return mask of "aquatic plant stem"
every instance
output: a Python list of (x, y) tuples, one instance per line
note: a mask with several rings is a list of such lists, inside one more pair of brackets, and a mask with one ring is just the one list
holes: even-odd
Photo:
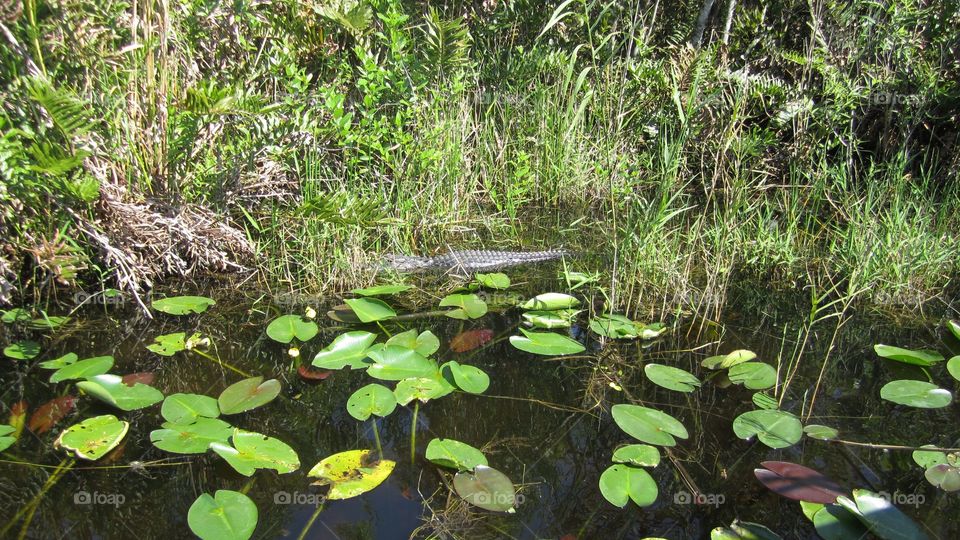
[(248, 378), (254, 376), (227, 363), (200, 350), (196, 349), (192, 349), (192, 351), (212, 361), (241, 375)]
[(39, 492), (11, 518), (0, 532), (0, 537), (6, 537), (6, 534), (13, 525), (19, 521), (22, 516), (27, 515), (18, 538), (25, 538), (36, 509), (44, 496), (59, 480), (68, 471), (76, 464), (76, 460), (70, 457), (63, 459), (52, 474), (47, 479)]
[(416, 400), (412, 418), (411, 429), (411, 464), (415, 464), (416, 446), (416, 436), (417, 420), (419, 408), (419, 400)]
[(379, 458), (381, 461), (383, 458), (383, 454), (381, 442), (378, 429), (376, 416), (371, 418), (373, 426), (373, 431), (374, 435)]
[(306, 538), (309, 531), (321, 512), (323, 511), (325, 505), (326, 499), (324, 499), (311, 516), (298, 537), (297, 540), (303, 540)]

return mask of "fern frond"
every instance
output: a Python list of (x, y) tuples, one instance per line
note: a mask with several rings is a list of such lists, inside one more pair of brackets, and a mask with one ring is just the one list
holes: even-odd
[(29, 77), (26, 82), (26, 87), (31, 98), (43, 108), (66, 138), (72, 139), (89, 131), (92, 123), (87, 104), (68, 90), (55, 87), (50, 81), (42, 77)]
[(469, 49), (472, 43), (472, 38), (466, 25), (462, 19), (443, 20), (437, 10), (431, 6), (422, 29), (425, 39), (425, 55), (430, 69), (437, 75), (449, 75), (454, 71), (465, 67), (469, 61)]

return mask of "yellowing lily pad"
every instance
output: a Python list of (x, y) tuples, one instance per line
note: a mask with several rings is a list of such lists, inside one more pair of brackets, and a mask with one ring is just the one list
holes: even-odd
[(309, 477), (318, 479), (313, 485), (331, 485), (330, 489), (327, 495), (328, 500), (338, 500), (347, 499), (358, 496), (373, 489), (382, 483), (391, 474), (396, 464), (393, 460), (377, 460), (375, 454), (369, 450), (352, 450), (328, 456), (316, 464), (308, 473)]
[(89, 418), (64, 430), (54, 443), (54, 448), (63, 448), (75, 453), (78, 458), (89, 460), (96, 460), (104, 456), (121, 442), (129, 428), (129, 422), (118, 420), (114, 415), (103, 415)]

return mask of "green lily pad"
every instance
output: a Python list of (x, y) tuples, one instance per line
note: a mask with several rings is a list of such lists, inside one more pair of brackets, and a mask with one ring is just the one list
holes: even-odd
[(764, 393), (759, 392), (752, 394), (752, 402), (760, 409), (773, 410), (779, 408), (779, 404), (776, 399)]
[(225, 490), (218, 490), (213, 497), (206, 493), (199, 496), (191, 506), (188, 512), (188, 524), (192, 532), (203, 540), (247, 540), (254, 534), (258, 521), (258, 510), (254, 502), (244, 494), (235, 491)]
[(956, 466), (948, 464), (939, 464), (927, 469), (924, 475), (930, 484), (947, 492), (954, 492), (960, 490), (960, 469)]
[(736, 520), (728, 526), (730, 527), (718, 527), (712, 530), (710, 534), (710, 540), (782, 540), (782, 537), (772, 531), (768, 528), (760, 524)]
[(492, 511), (514, 513), (514, 507), (516, 500), (513, 483), (508, 477), (499, 471), (485, 465), (478, 465), (471, 471), (460, 471), (454, 477), (454, 489), (466, 502), (484, 509)]
[(638, 324), (638, 333), (640, 338), (644, 340), (648, 340), (656, 338), (666, 332), (668, 328), (664, 323), (659, 322), (655, 323), (652, 323), (640, 326)]
[(590, 330), (599, 335), (613, 339), (633, 339), (639, 337), (638, 329), (636, 323), (623, 315), (615, 314), (604, 314), (590, 319), (589, 326)]
[(313, 366), (324, 369), (342, 369), (348, 366), (354, 369), (361, 369), (366, 368), (368, 364), (363, 362), (367, 357), (370, 347), (374, 342), (376, 338), (375, 334), (363, 331), (350, 331), (336, 337), (334, 341), (315, 356), (312, 362)]
[(117, 446), (125, 436), (129, 428), (129, 422), (118, 420), (114, 415), (103, 415), (86, 419), (65, 429), (54, 442), (54, 448), (63, 448), (74, 453), (79, 458), (87, 460), (98, 460)]
[(39, 367), (46, 369), (59, 369), (76, 363), (79, 356), (72, 352), (64, 355), (56, 359), (38, 363)]
[(386, 345), (395, 345), (405, 347), (411, 349), (424, 356), (428, 356), (436, 352), (440, 347), (440, 342), (436, 335), (427, 330), (418, 335), (416, 331), (412, 329), (392, 336), (386, 341)]
[(425, 455), (427, 460), (438, 465), (463, 471), (473, 470), (479, 465), (488, 465), (487, 459), (481, 451), (472, 446), (462, 442), (451, 439), (443, 439), (437, 438), (430, 441), (427, 447)]
[(394, 391), (397, 402), (401, 405), (406, 405), (415, 399), (424, 402), (440, 397), (446, 393), (446, 390), (441, 382), (435, 378), (424, 378), (410, 378), (401, 380)]
[(272, 469), (282, 474), (296, 471), (300, 466), (299, 458), (294, 450), (281, 440), (257, 433), (235, 428), (231, 440), (232, 446), (217, 442), (209, 444), (209, 448), (225, 459), (237, 472), (246, 476), (250, 476), (258, 469)]
[(354, 418), (361, 421), (365, 421), (372, 415), (383, 417), (390, 415), (396, 409), (397, 401), (395, 394), (388, 388), (379, 384), (373, 383), (360, 388), (351, 395), (347, 402), (346, 407), (349, 414)]
[(580, 305), (580, 300), (570, 295), (559, 293), (547, 293), (538, 295), (524, 303), (520, 308), (526, 310), (556, 310), (574, 308)]
[(584, 351), (585, 347), (580, 343), (566, 336), (550, 332), (533, 332), (522, 329), (519, 329), (525, 336), (510, 336), (509, 341), (514, 347), (522, 351), (534, 354), (549, 356), (556, 356), (572, 354), (576, 354)]
[(208, 308), (216, 303), (213, 299), (201, 296), (175, 296), (152, 301), (152, 306), (154, 310), (173, 315), (178, 315), (197, 314), (205, 312)]
[[(934, 466), (948, 463), (947, 453), (937, 450), (915, 450), (912, 454), (913, 461), (923, 468), (928, 468)], [(929, 448), (936, 448), (934, 445), (925, 445), (920, 448), (922, 449)]]
[(27, 310), (19, 307), (4, 311), (2, 316), (0, 319), (4, 323), (8, 324), (21, 323), (26, 323), (32, 319), (32, 314)]
[(825, 540), (845, 540), (853, 538), (864, 538), (867, 534), (867, 529), (856, 516), (837, 503), (824, 506), (813, 514), (812, 521), (819, 535)]
[(314, 321), (306, 319), (298, 315), (283, 315), (270, 322), (266, 329), (266, 334), (275, 341), (286, 344), (291, 343), (295, 338), (301, 342), (306, 342), (315, 337), (319, 330), (318, 326)]
[(38, 330), (49, 330), (57, 328), (69, 321), (69, 317), (61, 316), (48, 316), (44, 315), (44, 317), (33, 319), (26, 323), (26, 326), (31, 329)]
[[(489, 387), (490, 381), (489, 376), (482, 370), (473, 366), (467, 365), (463, 365), (455, 361), (449, 361), (441, 366), (441, 371), (448, 380), (452, 378), (457, 387), (466, 392), (476, 394), (481, 394)], [(450, 377), (446, 377), (446, 371), (449, 371)]]
[(212, 418), (217, 418), (220, 414), (218, 402), (215, 398), (203, 395), (182, 393), (176, 393), (166, 397), (161, 407), (161, 414), (166, 421), (176, 424), (189, 424), (201, 417)]
[(182, 454), (204, 454), (213, 442), (227, 446), (234, 429), (231, 425), (217, 418), (198, 417), (194, 422), (181, 424), (170, 422), (166, 422), (161, 425), (161, 429), (151, 431), (150, 440), (158, 448), (168, 452)]
[(777, 378), (777, 374), (776, 369), (766, 363), (756, 362), (746, 362), (735, 365), (728, 370), (728, 377), (733, 384), (743, 384), (746, 388), (754, 390), (764, 390), (772, 387), (776, 384)]
[(431, 378), (439, 371), (436, 363), (413, 350), (408, 348), (391, 345), (378, 350), (371, 350), (369, 354), (374, 363), (368, 367), (367, 373), (372, 377), (383, 380), (397, 381), (409, 378)]
[(463, 320), (480, 318), (488, 312), (488, 306), (477, 294), (451, 294), (440, 300), (439, 307), (455, 307), (458, 308), (445, 312), (445, 315), (451, 318)]
[(953, 320), (949, 320), (946, 322), (946, 326), (956, 339), (960, 340), (960, 322)]
[[(11, 425), (0, 425), (0, 452), (4, 451), (17, 441), (16, 433), (16, 428)], [(11, 434), (15, 434), (12, 437)]]
[(634, 465), (645, 467), (656, 467), (660, 461), (660, 455), (659, 451), (656, 447), (644, 444), (632, 444), (617, 448), (612, 457), (613, 462)]
[(669, 390), (684, 392), (692, 392), (699, 388), (701, 383), (695, 376), (684, 370), (669, 366), (652, 363), (644, 366), (644, 372), (651, 382)]
[(756, 435), (761, 442), (774, 449), (789, 447), (799, 441), (803, 434), (803, 426), (797, 417), (787, 412), (776, 410), (757, 410), (743, 413), (733, 421), (733, 430), (740, 439), (747, 439)]
[(397, 315), (393, 308), (381, 300), (374, 298), (358, 298), (356, 299), (348, 299), (344, 301), (359, 319), (365, 323), (380, 321), (393, 318)]
[(947, 369), (949, 373), (955, 380), (960, 381), (960, 355), (957, 355), (948, 360), (947, 365)]
[(559, 328), (569, 328), (572, 324), (580, 310), (558, 310), (554, 311), (529, 311), (522, 314), (523, 321), (536, 328), (548, 329)]
[(242, 380), (227, 387), (220, 395), (218, 399), (219, 408), (222, 414), (236, 414), (248, 411), (266, 404), (275, 399), (281, 391), (281, 383), (275, 379), (264, 381), (262, 375)]
[(874, 346), (875, 353), (882, 357), (908, 364), (928, 367), (944, 360), (944, 357), (935, 351), (925, 350), (913, 350), (880, 344)]
[(500, 290), (509, 288), (511, 284), (510, 278), (506, 274), (500, 273), (493, 273), (487, 274), (479, 273), (474, 276), (481, 286), (491, 289), (496, 289)]
[(162, 356), (171, 356), (186, 349), (186, 334), (183, 332), (174, 333), (156, 336), (153, 343), (146, 346), (147, 349)]
[(670, 415), (657, 410), (636, 405), (624, 404), (613, 405), (611, 410), (615, 423), (627, 434), (642, 442), (663, 446), (673, 446), (677, 443), (674, 437), (685, 439), (689, 436), (687, 431), (681, 423)]
[(654, 503), (658, 495), (658, 490), (656, 482), (644, 469), (621, 464), (616, 464), (607, 468), (601, 475), (599, 482), (600, 491), (606, 500), (617, 507), (622, 508), (631, 500), (640, 507), (645, 507)]
[(928, 537), (916, 523), (896, 507), (883, 495), (864, 489), (854, 489), (853, 494), (853, 500), (843, 495), (837, 499), (837, 503), (852, 513), (874, 534), (882, 539), (888, 540), (901, 539), (927, 539)]
[(740, 364), (747, 362), (756, 358), (756, 354), (748, 350), (737, 350), (727, 354), (709, 357), (702, 361), (701, 365), (706, 368), (715, 370), (722, 369), (727, 369)]
[(347, 499), (358, 496), (375, 488), (383, 482), (391, 473), (396, 465), (395, 461), (385, 460), (377, 460), (376, 455), (369, 450), (352, 450), (328, 456), (316, 464), (308, 473), (308, 477), (319, 479), (313, 485), (330, 485), (330, 489), (327, 495), (328, 500), (338, 500)]
[(127, 385), (120, 376), (109, 374), (101, 374), (89, 378), (85, 381), (78, 382), (77, 387), (84, 392), (101, 401), (125, 411), (130, 411), (144, 408), (156, 404), (164, 399), (163, 393), (151, 386), (138, 382), (131, 386)]
[(898, 404), (921, 408), (940, 408), (948, 406), (952, 400), (952, 395), (948, 390), (942, 389), (931, 383), (913, 380), (896, 380), (885, 384), (881, 389), (880, 394), (881, 398)]
[(360, 288), (351, 290), (352, 293), (362, 296), (373, 296), (397, 294), (408, 290), (412, 288), (412, 286), (403, 284), (387, 284), (365, 288)]
[(38, 343), (30, 340), (24, 340), (11, 344), (3, 349), (3, 354), (8, 357), (15, 360), (29, 360), (34, 358), (40, 353), (41, 349)]
[(48, 382), (55, 383), (68, 380), (74, 380), (83, 379), (106, 373), (113, 367), (114, 359), (112, 356), (101, 356), (74, 362), (62, 367), (53, 373)]
[(812, 424), (804, 427), (803, 430), (807, 435), (807, 436), (815, 439), (828, 441), (836, 439), (839, 435), (838, 429), (822, 425)]

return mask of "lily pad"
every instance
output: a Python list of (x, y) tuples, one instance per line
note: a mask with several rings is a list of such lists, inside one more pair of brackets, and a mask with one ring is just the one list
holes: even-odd
[(952, 400), (952, 395), (948, 390), (942, 389), (931, 383), (913, 380), (896, 380), (885, 384), (881, 389), (880, 394), (881, 398), (894, 403), (920, 408), (940, 408), (948, 406)]
[(832, 504), (821, 507), (811, 518), (818, 534), (825, 540), (843, 540), (864, 538), (868, 533), (867, 529), (855, 515), (843, 507), (837, 504)]
[(408, 348), (391, 345), (378, 350), (373, 350), (368, 354), (374, 363), (368, 367), (367, 373), (372, 377), (383, 380), (397, 381), (409, 378), (431, 378), (439, 371), (436, 363), (413, 350)]
[(218, 402), (215, 398), (203, 395), (182, 393), (176, 393), (166, 397), (161, 407), (161, 414), (166, 421), (176, 424), (189, 424), (201, 417), (212, 418), (217, 418), (220, 414)]
[(446, 378), (446, 372), (449, 371), (450, 375), (457, 387), (466, 392), (476, 394), (481, 394), (489, 387), (490, 381), (489, 376), (482, 370), (476, 367), (468, 365), (462, 365), (455, 361), (449, 361), (440, 367)]
[(439, 350), (440, 342), (436, 335), (427, 330), (418, 335), (416, 331), (412, 329), (395, 335), (387, 340), (386, 345), (396, 345), (412, 349), (424, 356), (428, 356)]
[(766, 461), (761, 463), (762, 468), (758, 468), (754, 470), (755, 477), (770, 490), (788, 499), (825, 504), (833, 504), (838, 497), (848, 493), (841, 486), (818, 471), (798, 464), (778, 461)]
[(615, 506), (622, 508), (631, 500), (640, 507), (645, 507), (654, 503), (658, 495), (658, 490), (656, 482), (644, 469), (621, 464), (616, 464), (607, 468), (601, 475), (599, 482), (600, 491), (606, 500)]
[(752, 395), (752, 402), (760, 409), (772, 410), (780, 408), (777, 400), (765, 393), (757, 392)]
[(16, 429), (13, 425), (0, 425), (0, 452), (4, 451), (17, 441), (17, 437), (10, 435), (15, 433)]
[(590, 319), (589, 326), (590, 330), (602, 336), (613, 339), (633, 339), (639, 337), (638, 329), (636, 323), (623, 315), (613, 314), (604, 314)]
[(645, 467), (656, 467), (660, 461), (660, 455), (659, 451), (656, 447), (644, 444), (632, 444), (617, 448), (612, 457), (613, 462), (634, 465)]
[(39, 367), (46, 369), (59, 369), (76, 363), (79, 356), (72, 352), (64, 355), (56, 359), (38, 363)]
[(949, 320), (946, 322), (946, 326), (956, 339), (960, 340), (960, 322), (953, 320)]
[(487, 274), (479, 273), (474, 276), (481, 286), (491, 289), (496, 289), (500, 290), (509, 288), (511, 284), (510, 278), (506, 274), (500, 273), (493, 273)]
[(728, 370), (728, 377), (733, 384), (741, 384), (749, 389), (756, 390), (764, 390), (772, 387), (776, 384), (777, 378), (777, 374), (776, 369), (766, 363), (756, 362), (746, 362), (735, 365)]
[(430, 441), (427, 447), (425, 455), (426, 459), (438, 465), (463, 471), (473, 470), (479, 465), (488, 465), (487, 459), (481, 451), (472, 446), (462, 442), (451, 439), (443, 439), (437, 438)]
[(156, 336), (153, 343), (146, 346), (147, 349), (162, 356), (172, 356), (177, 353), (186, 349), (186, 334), (183, 332), (174, 333)]
[(51, 375), (48, 382), (55, 383), (68, 380), (74, 380), (83, 379), (106, 373), (113, 367), (114, 359), (112, 356), (101, 356), (74, 362), (62, 367)]
[(255, 530), (258, 522), (258, 510), (254, 502), (244, 494), (235, 491), (225, 490), (218, 490), (213, 497), (206, 493), (199, 496), (191, 506), (188, 512), (188, 524), (192, 532), (203, 540), (246, 540), (250, 538)]
[(854, 514), (875, 535), (885, 540), (914, 539), (927, 539), (928, 537), (916, 523), (896, 507), (883, 495), (864, 489), (854, 489), (852, 499), (844, 496), (839, 497), (837, 502), (847, 510)]
[(277, 342), (287, 344), (292, 342), (294, 338), (301, 342), (306, 342), (315, 337), (319, 330), (318, 325), (313, 321), (305, 318), (299, 315), (283, 315), (270, 322), (266, 329), (266, 334), (273, 340)]
[(955, 380), (960, 381), (960, 355), (957, 355), (948, 360), (947, 365), (947, 369), (949, 373)]
[(548, 329), (559, 328), (570, 328), (576, 316), (581, 311), (577, 310), (557, 310), (555, 311), (530, 311), (522, 313), (522, 317), (527, 324), (536, 328)]
[(828, 441), (836, 439), (839, 435), (838, 429), (822, 425), (812, 424), (804, 427), (803, 430), (807, 435), (809, 437), (820, 440)]
[(454, 489), (466, 502), (484, 509), (492, 511), (514, 513), (514, 506), (516, 502), (514, 487), (512, 481), (500, 471), (485, 465), (478, 465), (471, 471), (460, 471), (454, 477)]
[(387, 304), (381, 300), (374, 298), (358, 298), (356, 299), (349, 299), (345, 300), (346, 304), (350, 307), (361, 322), (367, 323), (390, 319), (396, 317), (396, 312)]
[(474, 329), (467, 330), (453, 337), (450, 343), (450, 350), (456, 353), (461, 353), (470, 351), (478, 348), (491, 341), (494, 335), (493, 331), (489, 329)]
[(45, 313), (43, 317), (33, 319), (26, 323), (26, 326), (31, 329), (38, 330), (49, 330), (57, 328), (69, 321), (69, 317), (61, 316), (46, 316)]
[(155, 300), (151, 304), (154, 310), (173, 315), (178, 315), (197, 314), (205, 312), (208, 308), (216, 303), (213, 299), (201, 296), (176, 296)]
[(4, 323), (9, 324), (29, 322), (32, 318), (32, 316), (28, 310), (19, 307), (4, 311), (2, 316), (0, 319)]
[(613, 405), (611, 410), (613, 418), (618, 426), (629, 435), (642, 442), (663, 446), (673, 446), (677, 443), (674, 437), (685, 439), (689, 436), (687, 431), (681, 423), (670, 415), (657, 410), (636, 405), (624, 404)]
[(463, 320), (480, 318), (488, 312), (488, 306), (477, 294), (451, 294), (440, 300), (439, 307), (455, 307), (458, 308), (445, 312), (445, 315), (451, 318)]
[(137, 383), (131, 386), (125, 383), (122, 377), (111, 374), (103, 374), (91, 377), (87, 380), (76, 383), (79, 389), (101, 401), (125, 411), (130, 411), (144, 408), (156, 404), (164, 399), (163, 393), (147, 384)]
[(129, 422), (118, 420), (114, 415), (103, 415), (86, 419), (80, 423), (70, 426), (61, 433), (54, 443), (54, 448), (63, 448), (74, 453), (79, 458), (89, 460), (96, 460), (104, 456), (118, 445), (125, 436), (129, 428)]
[(756, 435), (761, 442), (774, 449), (789, 447), (799, 441), (803, 434), (803, 426), (797, 417), (787, 412), (776, 410), (757, 410), (743, 413), (734, 420), (733, 429), (738, 438), (747, 439)]
[(410, 378), (401, 380), (394, 391), (397, 402), (401, 405), (405, 405), (416, 399), (422, 402), (426, 402), (446, 394), (446, 389), (442, 383), (435, 378), (424, 378)]
[(580, 300), (570, 295), (561, 293), (547, 293), (538, 295), (524, 303), (520, 308), (526, 310), (556, 310), (574, 308), (580, 305)]
[(360, 288), (351, 290), (352, 293), (362, 296), (374, 296), (398, 294), (399, 293), (404, 292), (412, 288), (412, 285), (400, 284), (387, 284), (364, 288)]
[(375, 334), (363, 331), (351, 331), (337, 336), (331, 344), (317, 354), (312, 361), (312, 365), (324, 369), (342, 369), (348, 366), (354, 369), (364, 369), (368, 364), (363, 362), (376, 338)]
[(706, 368), (716, 370), (723, 369), (727, 369), (740, 364), (747, 362), (756, 358), (756, 354), (748, 350), (736, 350), (728, 354), (709, 357), (702, 361), (701, 365)]
[(669, 366), (652, 363), (644, 366), (644, 372), (651, 382), (669, 390), (684, 392), (692, 392), (699, 388), (701, 383), (695, 376), (684, 370)]
[(874, 346), (875, 353), (882, 357), (908, 364), (928, 367), (944, 360), (944, 357), (935, 351), (925, 350), (913, 350), (880, 344)]
[(299, 458), (294, 450), (281, 440), (257, 433), (242, 430), (237, 428), (233, 433), (231, 440), (232, 445), (215, 442), (208, 445), (212, 450), (222, 457), (238, 472), (246, 476), (250, 476), (258, 469), (272, 469), (282, 474), (296, 471), (300, 466)]
[(943, 490), (949, 492), (954, 492), (960, 490), (960, 469), (956, 466), (948, 464), (939, 464), (927, 469), (924, 475), (930, 484)]
[(34, 358), (40, 353), (41, 349), (38, 343), (30, 340), (24, 340), (11, 344), (3, 349), (3, 354), (8, 357), (15, 360), (29, 360)]
[(226, 388), (220, 395), (218, 399), (219, 408), (222, 414), (236, 414), (248, 411), (266, 404), (275, 399), (281, 391), (281, 383), (275, 379), (264, 381), (262, 376), (257, 376), (239, 381)]
[(534, 354), (549, 356), (556, 356), (572, 354), (576, 354), (584, 351), (585, 347), (580, 343), (566, 336), (550, 332), (535, 332), (519, 329), (525, 336), (510, 336), (509, 341), (514, 347), (522, 351)]
[(348, 400), (346, 406), (348, 413), (354, 418), (361, 421), (365, 421), (372, 415), (386, 417), (395, 410), (397, 403), (396, 395), (389, 388), (375, 383), (366, 385), (353, 393)]
[(214, 418), (198, 417), (195, 422), (181, 424), (170, 422), (166, 422), (161, 425), (161, 429), (151, 431), (150, 440), (158, 448), (168, 452), (182, 454), (203, 454), (209, 449), (212, 442), (227, 446), (233, 433), (234, 427), (220, 419)]
[(327, 495), (328, 500), (338, 500), (347, 499), (358, 496), (375, 488), (383, 482), (391, 473), (396, 465), (395, 461), (385, 460), (377, 460), (375, 455), (369, 450), (352, 450), (328, 456), (316, 464), (308, 473), (308, 477), (319, 479), (313, 485), (330, 485), (330, 489)]

